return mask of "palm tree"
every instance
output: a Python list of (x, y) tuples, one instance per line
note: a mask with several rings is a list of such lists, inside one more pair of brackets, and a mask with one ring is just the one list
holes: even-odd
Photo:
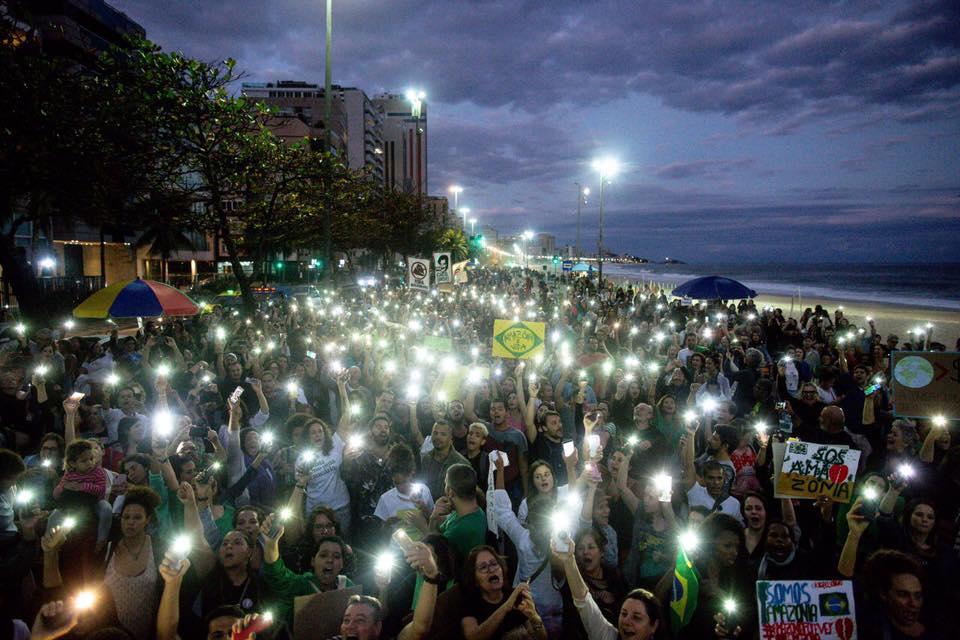
[(450, 228), (442, 231), (437, 239), (436, 244), (439, 250), (450, 252), (452, 261), (456, 262), (467, 259), (468, 253), (468, 243), (465, 235), (461, 230)]
[(168, 282), (168, 262), (171, 255), (178, 250), (191, 251), (197, 248), (192, 240), (183, 230), (183, 225), (175, 218), (171, 216), (156, 215), (151, 223), (144, 231), (135, 243), (136, 247), (150, 246), (149, 255), (161, 258), (161, 278), (163, 282)]

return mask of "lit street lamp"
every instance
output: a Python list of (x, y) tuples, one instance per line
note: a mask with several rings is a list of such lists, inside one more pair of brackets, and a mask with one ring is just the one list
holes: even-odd
[(588, 196), (590, 192), (589, 187), (582, 187), (579, 182), (575, 182), (578, 192), (577, 222), (576, 241), (576, 257), (580, 259), (581, 253), (580, 249), (581, 235), (581, 211), (582, 205), (586, 204), (586, 196)]
[(529, 269), (529, 242), (534, 236), (534, 232), (530, 230), (525, 230), (522, 234), (524, 241), (524, 257), (525, 269)]
[(462, 186), (456, 185), (451, 185), (448, 189), (454, 196), (454, 214), (459, 216), (459, 206), (458, 208), (459, 195), (463, 190)]
[(467, 207), (463, 207), (460, 211), (462, 216), (463, 220), (462, 228), (465, 234), (466, 229), (467, 219), (467, 215), (470, 213), (471, 209)]
[(619, 164), (615, 159), (608, 157), (600, 159), (594, 161), (593, 168), (600, 174), (599, 220), (598, 253), (598, 290), (602, 283), (603, 247), (604, 215), (604, 202), (605, 184), (608, 178), (613, 177), (619, 170)]
[(475, 225), (478, 219), (474, 218), (470, 218), (469, 223), (470, 221), (471, 229), (471, 235), (475, 235)]

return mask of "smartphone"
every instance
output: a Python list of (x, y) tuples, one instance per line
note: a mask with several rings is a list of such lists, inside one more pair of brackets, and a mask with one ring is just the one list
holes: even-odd
[(398, 528), (392, 535), (392, 539), (398, 544), (405, 553), (412, 551), (416, 545), (404, 529)]
[(881, 384), (876, 383), (869, 386), (864, 389), (864, 395), (869, 396), (878, 391), (881, 387)]
[(786, 403), (787, 402), (783, 401), (781, 402), (777, 402), (775, 407), (777, 411), (785, 411), (786, 407)]
[(566, 457), (572, 455), (576, 448), (575, 444), (572, 440), (568, 440), (563, 442), (563, 455)]
[(232, 404), (236, 404), (239, 400), (244, 390), (242, 386), (238, 386), (231, 394), (228, 401)]
[(876, 521), (879, 504), (879, 497), (875, 499), (869, 499), (865, 498), (862, 500), (860, 513), (869, 521), (872, 522)]
[(570, 537), (567, 531), (561, 530), (554, 533), (554, 540), (557, 550), (562, 553), (567, 553), (570, 551), (571, 543)]
[(127, 475), (125, 474), (117, 474), (116, 480), (115, 480), (114, 484), (126, 484), (127, 482)]
[(70, 395), (69, 400), (78, 402), (81, 400), (85, 397), (85, 394), (81, 392), (75, 392)]
[(316, 353), (312, 351), (306, 351), (306, 355), (307, 357), (315, 360), (316, 358)]
[(200, 426), (195, 426), (190, 428), (189, 433), (190, 438), (197, 438), (202, 439), (206, 438), (207, 432), (207, 428)]
[(600, 436), (596, 434), (590, 434), (586, 439), (589, 454), (591, 458), (595, 456), (599, 450), (600, 444)]

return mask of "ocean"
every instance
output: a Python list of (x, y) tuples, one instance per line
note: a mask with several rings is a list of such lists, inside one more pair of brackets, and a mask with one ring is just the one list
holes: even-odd
[(960, 263), (918, 264), (786, 264), (782, 263), (628, 264), (604, 263), (605, 275), (677, 285), (691, 278), (708, 275), (720, 275), (738, 280), (761, 294), (785, 296), (795, 296), (799, 293), (803, 298), (821, 298), (854, 302), (881, 303), (946, 310), (960, 311)]

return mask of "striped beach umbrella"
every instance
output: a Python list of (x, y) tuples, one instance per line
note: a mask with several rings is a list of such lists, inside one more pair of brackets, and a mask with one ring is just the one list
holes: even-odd
[(76, 318), (124, 318), (168, 316), (191, 316), (200, 313), (200, 308), (196, 303), (177, 289), (159, 282), (137, 278), (115, 283), (93, 294), (72, 311)]

